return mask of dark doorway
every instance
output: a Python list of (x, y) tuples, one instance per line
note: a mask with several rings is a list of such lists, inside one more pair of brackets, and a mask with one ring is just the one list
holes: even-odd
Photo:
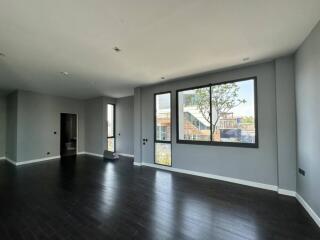
[(77, 116), (78, 115), (74, 114), (61, 113), (61, 119), (60, 148), (60, 153), (61, 157), (69, 156), (73, 156), (77, 154)]

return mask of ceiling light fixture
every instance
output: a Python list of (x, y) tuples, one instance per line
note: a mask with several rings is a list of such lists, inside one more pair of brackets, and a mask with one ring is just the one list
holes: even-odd
[(69, 72), (63, 71), (61, 72), (60, 73), (65, 76), (69, 76)]
[(113, 48), (114, 51), (119, 52), (122, 50), (116, 46)]

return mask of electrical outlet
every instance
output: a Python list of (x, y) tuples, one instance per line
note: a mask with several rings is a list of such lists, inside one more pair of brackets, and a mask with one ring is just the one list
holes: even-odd
[(50, 152), (47, 152), (47, 155), (50, 155)]
[(305, 175), (305, 171), (303, 169), (299, 168), (299, 174), (303, 175), (304, 177)]

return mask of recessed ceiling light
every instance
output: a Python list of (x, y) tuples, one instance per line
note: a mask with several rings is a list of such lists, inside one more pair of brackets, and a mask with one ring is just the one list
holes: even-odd
[(249, 61), (251, 59), (248, 57), (241, 59), (244, 61)]
[(69, 74), (69, 72), (63, 71), (59, 73), (63, 74), (61, 75), (68, 76)]
[(114, 51), (119, 52), (122, 50), (116, 46), (113, 48)]

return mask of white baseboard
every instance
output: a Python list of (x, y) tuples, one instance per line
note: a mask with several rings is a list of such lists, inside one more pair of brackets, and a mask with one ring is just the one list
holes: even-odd
[[(6, 160), (10, 163), (16, 166), (19, 166), (27, 164), (35, 163), (45, 161), (56, 159), (60, 158), (61, 156), (60, 155), (58, 156), (59, 155), (45, 158), (29, 160), (20, 162), (17, 162), (9, 158), (5, 157), (1, 157), (0, 160)], [(78, 152), (77, 155), (87, 154), (88, 153), (82, 152)]]
[[(60, 158), (62, 156), (58, 155), (60, 156), (55, 156), (49, 157), (38, 159), (29, 160), (25, 161), (17, 162), (9, 158), (5, 157), (1, 157), (0, 160), (6, 160), (10, 163), (16, 166), (19, 166), (29, 164), (45, 161), (56, 159)], [(77, 155), (87, 154), (90, 155), (99, 157), (103, 157), (103, 155), (96, 154), (92, 153), (84, 152), (78, 152)]]
[(296, 197), (297, 199), (305, 209), (311, 217), (316, 223), (320, 228), (320, 218), (315, 212), (303, 198), (297, 193), (296, 192)]
[[(60, 156), (52, 156), (54, 157), (50, 157), (38, 159), (30, 160), (19, 162), (17, 162), (5, 157), (1, 157), (0, 160), (6, 160), (10, 163), (16, 166), (18, 166), (28, 164), (39, 162), (46, 161), (54, 159), (60, 158)], [(92, 153), (88, 152), (78, 152), (77, 155), (83, 155), (85, 154), (97, 157), (103, 157), (103, 155), (101, 154)], [(133, 157), (133, 155), (127, 154), (118, 154), (124, 156)], [(139, 166), (141, 166), (140, 164)]]
[(122, 153), (116, 153), (116, 154), (121, 156), (134, 158), (134, 155), (130, 154)]
[(102, 154), (98, 154), (89, 152), (84, 152), (83, 154), (89, 155), (97, 157), (103, 157), (103, 155)]
[(136, 166), (142, 166), (142, 163), (140, 162), (133, 162), (133, 165)]
[(51, 156), (53, 157), (49, 157), (38, 159), (30, 160), (18, 162), (12, 160), (8, 158), (6, 160), (12, 164), (16, 166), (19, 166), (29, 164), (45, 161), (47, 161), (60, 158), (60, 156)]
[[(49, 157), (38, 159), (29, 160), (25, 161), (17, 162), (9, 158), (5, 157), (1, 157), (0, 160), (5, 160), (12, 164), (16, 166), (19, 166), (34, 163), (45, 161), (56, 159), (60, 158), (62, 156), (58, 155), (60, 156), (55, 156)], [(77, 155), (87, 154), (90, 155), (98, 157), (103, 157), (103, 155), (95, 154), (96, 153), (82, 152), (78, 152)]]
[(6, 156), (5, 160), (15, 166), (16, 166), (16, 161), (13, 160), (7, 157)]
[(295, 191), (283, 189), (279, 188), (278, 191), (279, 194), (293, 197), (296, 197), (296, 192)]
[(245, 180), (228, 177), (199, 172), (188, 170), (177, 168), (163, 166), (154, 164), (146, 163), (142, 163), (142, 166), (146, 166), (176, 172), (192, 175), (197, 176), (209, 178), (234, 183), (264, 189), (268, 190), (277, 191), (278, 187), (274, 185), (272, 185), (261, 183)]

